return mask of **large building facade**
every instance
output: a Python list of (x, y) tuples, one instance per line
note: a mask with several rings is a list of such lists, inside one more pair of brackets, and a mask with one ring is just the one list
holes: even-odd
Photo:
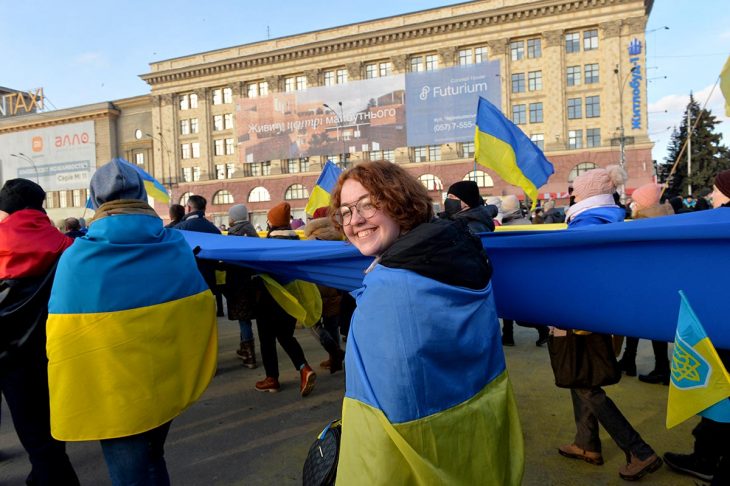
[[(647, 128), (645, 27), (653, 2), (649, 0), (481, 0), (223, 49), (152, 63), (143, 78), (149, 85), (151, 94), (109, 103), (0, 120), (0, 138), (59, 124), (73, 124), (94, 131), (96, 165), (118, 155), (143, 166), (170, 189), (173, 202), (184, 202), (192, 193), (206, 196), (210, 214), (222, 223), (231, 204), (245, 203), (252, 212), (254, 222), (264, 227), (266, 209), (286, 199), (299, 217), (326, 159), (345, 167), (367, 160), (389, 160), (402, 165), (427, 186), (435, 204), (440, 204), (449, 185), (461, 179), (475, 179), (484, 195), (522, 194), (521, 190), (503, 182), (490, 170), (474, 164), (473, 125), (477, 96), (484, 96), (502, 109), (546, 154), (556, 171), (540, 192), (543, 197), (564, 199), (571, 181), (578, 173), (623, 161), (630, 177), (627, 192), (655, 177)], [(68, 206), (69, 194), (62, 188), (49, 196), (49, 206)]]

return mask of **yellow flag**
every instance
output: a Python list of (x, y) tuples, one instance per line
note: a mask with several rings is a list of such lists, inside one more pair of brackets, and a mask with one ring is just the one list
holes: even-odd
[(730, 57), (729, 56), (721, 72), (720, 77), (720, 87), (722, 92), (725, 99), (725, 112), (726, 116), (730, 116)]
[(689, 304), (684, 293), (680, 291), (681, 302), (671, 367), (671, 380), (668, 400), (666, 424), (667, 428), (671, 428), (698, 414), (719, 422), (730, 422), (730, 377), (705, 331)]

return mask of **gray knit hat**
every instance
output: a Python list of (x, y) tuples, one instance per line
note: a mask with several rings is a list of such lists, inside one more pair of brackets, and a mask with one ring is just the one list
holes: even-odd
[(90, 198), (93, 208), (96, 209), (104, 203), (115, 200), (126, 199), (147, 201), (147, 195), (142, 178), (136, 170), (127, 162), (118, 159), (114, 159), (95, 171), (90, 183)]
[(242, 204), (236, 204), (230, 208), (228, 213), (230, 221), (235, 222), (240, 222), (249, 220), (248, 210), (246, 206)]

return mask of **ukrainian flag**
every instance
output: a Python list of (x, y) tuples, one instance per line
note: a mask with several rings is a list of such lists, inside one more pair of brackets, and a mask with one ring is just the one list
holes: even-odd
[(343, 407), (341, 451), (336, 484), (349, 486), (400, 485), (519, 485), (522, 479), (524, 460), (523, 438), (510, 381), (507, 374), (491, 284), (480, 291), (447, 285), (406, 270), (378, 266), (365, 276), (362, 288), (354, 293), (357, 303), (348, 338), (346, 358), (346, 391)]
[(330, 195), (336, 184), (342, 170), (328, 159), (313, 189), (305, 209), (306, 214), (312, 215), (316, 209), (330, 205)]
[[(111, 159), (127, 165), (137, 172), (139, 174), (143, 181), (145, 189), (148, 195), (159, 202), (167, 204), (170, 200), (170, 196), (168, 192), (160, 182), (145, 171), (135, 164), (132, 164), (122, 158)], [(90, 209), (94, 209), (90, 198), (87, 198), (86, 208)]]
[(478, 107), (475, 137), (475, 160), (480, 164), (495, 171), (500, 177), (508, 183), (522, 188), (532, 201), (534, 210), (538, 197), (538, 188), (544, 185), (554, 172), (553, 166), (546, 158), (543, 153), (521, 130), (502, 114), (500, 110), (484, 98), (480, 97)]
[(95, 440), (128, 436), (150, 430), (174, 418), (201, 396), (215, 374), (217, 347), (215, 300), (197, 269), (193, 254), (180, 231), (163, 229), (161, 220), (154, 215), (126, 214), (102, 218), (93, 222), (85, 238), (79, 238), (60, 258), (50, 299), (47, 326), (47, 346), (52, 436), (63, 441)]
[(730, 422), (730, 376), (724, 367), (716, 351), (699, 320), (690, 305), (684, 293), (680, 290), (681, 302), (671, 367), (671, 381), (668, 400), (666, 426), (672, 428), (697, 414), (719, 422)]

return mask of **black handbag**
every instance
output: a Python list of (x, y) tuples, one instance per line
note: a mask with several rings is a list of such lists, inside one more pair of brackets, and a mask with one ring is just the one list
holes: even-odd
[(310, 448), (303, 469), (303, 486), (330, 486), (335, 484), (339, 455), (341, 432), (341, 421), (339, 419), (328, 424), (318, 436)]
[(563, 388), (590, 388), (610, 385), (618, 383), (621, 377), (621, 370), (615, 357), (611, 335), (597, 333), (583, 334), (576, 334), (572, 331), (568, 331), (566, 336), (550, 336), (548, 343), (549, 355), (554, 374), (556, 386)]

